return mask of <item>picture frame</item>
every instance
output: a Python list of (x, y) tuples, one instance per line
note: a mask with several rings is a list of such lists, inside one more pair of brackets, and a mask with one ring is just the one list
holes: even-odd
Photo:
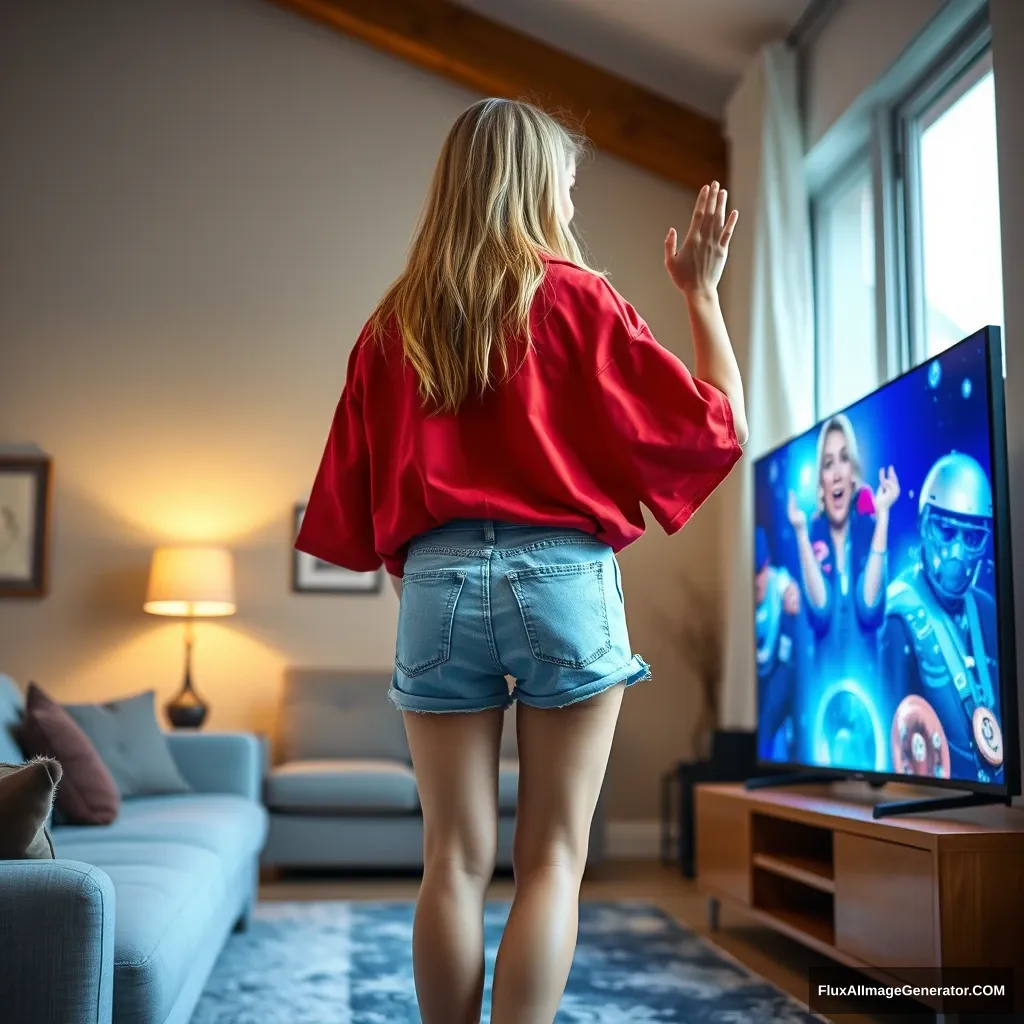
[(52, 462), (46, 455), (0, 453), (0, 598), (37, 598), (45, 596), (48, 591)]
[(306, 507), (304, 502), (295, 505), (293, 525), (292, 591), (296, 593), (313, 594), (339, 594), (356, 595), (378, 594), (382, 589), (384, 572), (383, 568), (370, 572), (357, 572), (334, 565), (294, 548), (294, 542), (298, 535)]

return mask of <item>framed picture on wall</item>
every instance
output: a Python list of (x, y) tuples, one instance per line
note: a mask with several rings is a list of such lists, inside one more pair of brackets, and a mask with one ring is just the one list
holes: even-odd
[[(292, 591), (300, 593), (341, 594), (374, 594), (382, 590), (384, 569), (371, 572), (355, 572), (332, 564), (293, 548)], [(297, 538), (306, 506), (302, 503), (295, 506), (292, 541)]]
[(17, 455), (0, 453), (0, 597), (42, 597), (47, 593), (48, 581), (51, 471), (51, 460), (43, 455)]

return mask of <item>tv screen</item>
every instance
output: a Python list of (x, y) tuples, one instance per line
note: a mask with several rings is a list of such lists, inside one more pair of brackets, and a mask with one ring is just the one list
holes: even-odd
[(1006, 788), (1008, 767), (1016, 775), (1016, 702), (1012, 639), (1012, 620), (999, 331), (988, 327), (756, 460), (755, 467), (754, 592), (760, 762), (890, 777), (977, 790)]

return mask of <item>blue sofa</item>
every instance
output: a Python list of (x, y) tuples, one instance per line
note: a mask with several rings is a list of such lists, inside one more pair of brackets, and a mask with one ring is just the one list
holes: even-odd
[[(187, 1024), (224, 942), (234, 928), (244, 927), (256, 899), (259, 857), (267, 834), (267, 815), (259, 799), (264, 754), (255, 736), (239, 733), (169, 733), (173, 756), (194, 794), (125, 799), (118, 819), (109, 826), (57, 826), (51, 829), (57, 860), (0, 861), (0, 1020), (32, 1024)], [(18, 763), (24, 759), (11, 733), (21, 716), (22, 694), (8, 677), (0, 676), (0, 761)]]

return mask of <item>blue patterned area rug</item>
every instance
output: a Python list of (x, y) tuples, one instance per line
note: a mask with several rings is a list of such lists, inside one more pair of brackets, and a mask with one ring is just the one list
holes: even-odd
[[(232, 936), (214, 969), (191, 1024), (419, 1024), (412, 973), (411, 940), (414, 905), (409, 902), (322, 901), (260, 903), (249, 932)], [(823, 1020), (649, 904), (633, 902), (582, 903), (577, 952), (556, 1024), (770, 1024), (799, 1024)], [(485, 918), (488, 977), (483, 1019), (489, 1018), (489, 979), (509, 904), (488, 903)]]

